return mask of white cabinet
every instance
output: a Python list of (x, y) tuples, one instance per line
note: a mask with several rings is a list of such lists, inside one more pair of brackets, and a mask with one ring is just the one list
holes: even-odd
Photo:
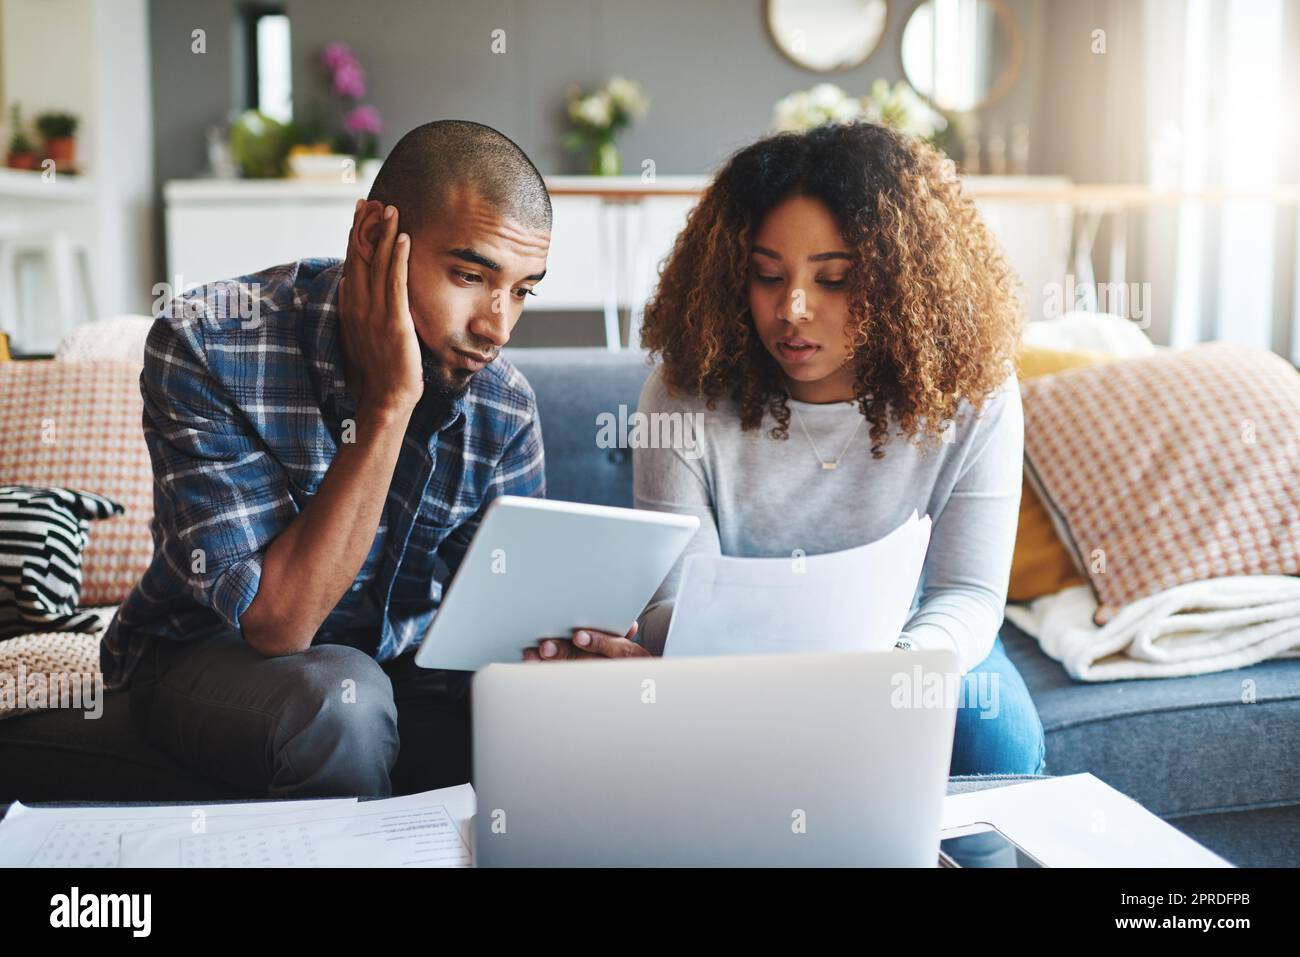
[[(657, 282), (658, 271), (707, 181), (705, 177), (662, 176), (647, 184), (638, 177), (593, 178), (556, 176), (547, 178), (552, 194), (554, 221), (547, 275), (528, 304), (530, 312), (591, 310), (604, 312), (608, 342), (617, 343), (618, 310), (630, 310), (633, 330), (643, 305)], [(325, 184), (280, 180), (193, 180), (168, 182), (165, 189), (169, 281), (179, 287), (236, 276), (305, 256), (343, 256), (356, 198), (366, 195), (370, 182)], [(1059, 190), (1068, 181), (1044, 178), (969, 178), (969, 187), (1026, 283), (1031, 316), (1043, 283), (1062, 274), (1070, 236), (1068, 208), (1033, 203), (1034, 190)]]
[(366, 194), (368, 184), (310, 184), (284, 180), (191, 180), (169, 182), (164, 189), (166, 216), (167, 280), (177, 289), (254, 272), (273, 265), (309, 257), (343, 257), (356, 200)]
[[(168, 182), (165, 187), (168, 275), (189, 285), (240, 275), (294, 259), (315, 256), (343, 256), (356, 200), (368, 194), (369, 182), (324, 184), (279, 180), (188, 180)], [(700, 178), (665, 178), (665, 194), (629, 201), (607, 191), (648, 188), (637, 177), (597, 180), (587, 177), (554, 177), (547, 180), (553, 191), (554, 226), (546, 280), (538, 286), (538, 298), (529, 301), (529, 310), (602, 310), (613, 290), (621, 286), (617, 305), (625, 306), (668, 251), (695, 198), (667, 192), (698, 189), (705, 181)], [(645, 272), (636, 283), (623, 271), (638, 263)], [(596, 183), (606, 192), (599, 195), (572, 192)]]

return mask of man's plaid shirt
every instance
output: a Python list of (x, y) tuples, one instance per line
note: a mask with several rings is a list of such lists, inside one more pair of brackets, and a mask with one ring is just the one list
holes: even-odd
[[(311, 500), (355, 418), (356, 400), (346, 389), (338, 335), (337, 292), (341, 260), (308, 259), (196, 288), (172, 300), (149, 333), (141, 385), (144, 402), (143, 427), (154, 470), (154, 560), (119, 610), (102, 641), (101, 666), (107, 688), (124, 687), (151, 641), (197, 639), (225, 629), (236, 629), (258, 590), (263, 551)], [(543, 448), (533, 392), (521, 374), (501, 357), (474, 376), (467, 393), (451, 404), (427, 394), (411, 417), (373, 544), (355, 580), (317, 632), (313, 643), (349, 643), (384, 661), (419, 643), (490, 501), (500, 494), (544, 497)]]

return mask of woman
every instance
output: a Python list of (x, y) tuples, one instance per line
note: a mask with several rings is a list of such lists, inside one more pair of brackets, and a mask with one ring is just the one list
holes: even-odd
[[(1041, 724), (1020, 675), (1004, 654), (1000, 636), (1021, 488), (1023, 421), (1014, 363), (1021, 330), (1014, 276), (957, 180), (952, 163), (932, 148), (880, 126), (860, 122), (765, 138), (735, 154), (716, 176), (680, 234), (645, 314), (642, 342), (662, 360), (643, 388), (640, 413), (703, 413), (697, 448), (637, 448), (635, 455), (635, 505), (696, 515), (702, 526), (686, 552), (762, 557), (831, 552), (875, 541), (905, 521), (914, 509), (934, 523), (925, 567), (899, 647), (956, 650), (964, 673), (951, 773), (1042, 773), (1044, 748)], [(685, 554), (633, 629), (650, 653), (660, 654)]]

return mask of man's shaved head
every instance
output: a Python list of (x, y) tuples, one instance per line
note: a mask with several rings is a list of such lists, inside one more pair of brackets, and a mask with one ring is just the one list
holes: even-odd
[(449, 193), (458, 186), (469, 186), (504, 216), (534, 229), (550, 232), (552, 224), (551, 201), (540, 173), (522, 150), (511, 140), (491, 127), (464, 120), (438, 120), (412, 129), (397, 142), (383, 163), (369, 193), (369, 199), (397, 206), (402, 228), (414, 234), (432, 217), (445, 213)]
[[(522, 314), (525, 300), (546, 274), (552, 218), (551, 202), (540, 173), (517, 145), (496, 130), (473, 121), (445, 120), (421, 125), (401, 138), (381, 167), (365, 203), (358, 203), (347, 251), (355, 277), (357, 260), (364, 262), (366, 277), (394, 279), (393, 264), (406, 257), (405, 305), (418, 337), (426, 394), (449, 402), (466, 392), (475, 374), (489, 366), (496, 358)], [(385, 218), (385, 207), (396, 207), (397, 217)], [(402, 305), (386, 301), (390, 312)]]

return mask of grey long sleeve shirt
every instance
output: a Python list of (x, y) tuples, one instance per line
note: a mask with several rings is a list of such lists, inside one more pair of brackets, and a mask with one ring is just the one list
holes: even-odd
[[(989, 655), (1003, 619), (1022, 486), (1023, 416), (1018, 381), (1011, 375), (977, 415), (966, 400), (942, 444), (925, 452), (910, 443), (894, 425), (882, 459), (871, 459), (868, 425), (852, 403), (812, 404), (790, 400), (808, 433), (793, 414), (786, 440), (771, 439), (772, 418), (766, 415), (760, 429), (742, 432), (736, 406), (723, 398), (711, 412), (701, 397), (670, 397), (656, 368), (644, 386), (638, 408), (648, 426), (634, 449), (634, 499), (638, 508), (693, 514), (700, 519), (700, 528), (639, 619), (642, 643), (661, 654), (685, 558), (694, 553), (747, 557), (783, 557), (818, 554), (855, 547), (883, 537), (916, 512), (932, 519), (931, 540), (904, 633), (917, 647), (955, 649), (964, 674)], [(655, 434), (675, 437), (659, 447), (644, 447)], [(836, 469), (824, 469), (820, 463), (838, 458)]]

